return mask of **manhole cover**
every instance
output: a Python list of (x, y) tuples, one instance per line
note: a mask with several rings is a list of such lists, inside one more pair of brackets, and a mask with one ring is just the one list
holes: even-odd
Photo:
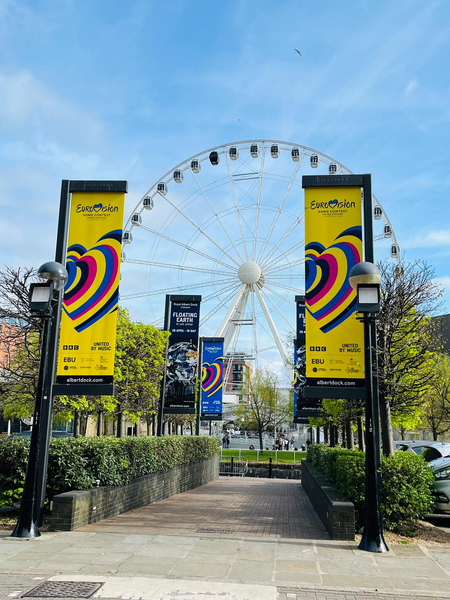
[(102, 583), (86, 582), (54, 581), (48, 581), (42, 584), (41, 584), (25, 594), (21, 597), (42, 598), (89, 598), (101, 587)]
[(225, 534), (230, 534), (235, 533), (235, 530), (229, 529), (221, 529), (207, 528), (205, 529), (201, 529), (197, 530), (197, 533), (206, 533)]

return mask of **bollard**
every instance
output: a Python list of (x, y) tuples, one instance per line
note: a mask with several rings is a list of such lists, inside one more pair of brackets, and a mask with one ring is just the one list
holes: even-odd
[(272, 478), (272, 457), (269, 457), (269, 478)]

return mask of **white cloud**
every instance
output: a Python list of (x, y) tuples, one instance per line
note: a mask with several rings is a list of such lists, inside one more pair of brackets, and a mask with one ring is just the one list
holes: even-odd
[(412, 239), (407, 240), (402, 244), (403, 248), (422, 248), (429, 247), (433, 248), (438, 247), (440, 248), (445, 247), (450, 247), (450, 230), (435, 230), (431, 231), (424, 235), (419, 235)]
[(418, 86), (418, 82), (417, 79), (414, 78), (408, 83), (404, 91), (406, 95), (410, 95)]

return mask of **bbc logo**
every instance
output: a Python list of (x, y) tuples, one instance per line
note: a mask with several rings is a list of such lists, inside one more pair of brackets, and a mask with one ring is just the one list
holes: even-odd
[(79, 350), (79, 345), (63, 345), (63, 350), (67, 351), (65, 350), (74, 351)]
[(326, 347), (322, 346), (323, 347), (317, 346), (310, 346), (310, 351), (313, 352), (326, 352)]

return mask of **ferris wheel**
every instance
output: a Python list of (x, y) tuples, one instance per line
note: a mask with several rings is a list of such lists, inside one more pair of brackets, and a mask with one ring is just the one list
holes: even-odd
[[(285, 376), (291, 376), (292, 358), (288, 340), (295, 336), (295, 295), (304, 293), (304, 202), (301, 181), (303, 174), (352, 174), (350, 170), (338, 161), (316, 150), (294, 143), (271, 140), (255, 140), (229, 143), (203, 151), (179, 163), (154, 183), (134, 207), (126, 223), (123, 238), (122, 294), (121, 304), (137, 312), (142, 320), (162, 328), (166, 294), (202, 294), (200, 335), (224, 337), (224, 352), (234, 357), (239, 355), (259, 366), (266, 362)], [(400, 265), (400, 249), (391, 223), (377, 198), (372, 195), (376, 259), (390, 255)]]

